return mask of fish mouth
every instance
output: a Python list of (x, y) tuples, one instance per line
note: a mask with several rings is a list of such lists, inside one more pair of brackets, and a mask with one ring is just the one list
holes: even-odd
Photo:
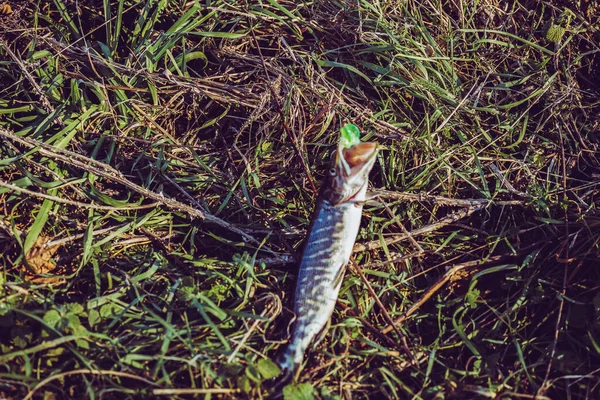
[(378, 148), (378, 144), (373, 142), (363, 142), (346, 149), (340, 144), (338, 148), (338, 156), (337, 158), (339, 170), (343, 170), (346, 177), (352, 177), (360, 174), (365, 168), (370, 171), (370, 168), (375, 161)]

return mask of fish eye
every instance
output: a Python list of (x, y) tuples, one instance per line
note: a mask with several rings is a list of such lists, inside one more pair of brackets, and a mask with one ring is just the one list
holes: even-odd
[(330, 168), (328, 172), (330, 176), (335, 176), (336, 174), (336, 169), (332, 167), (333, 168)]

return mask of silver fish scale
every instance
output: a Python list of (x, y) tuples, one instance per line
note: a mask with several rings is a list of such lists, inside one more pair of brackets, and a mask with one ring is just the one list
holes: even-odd
[(295, 297), (294, 308), (296, 319), (292, 338), (281, 363), (281, 367), (292, 370), (301, 363), (305, 351), (311, 342), (327, 324), (333, 312), (340, 288), (345, 267), (349, 260), (360, 225), (362, 210), (361, 200), (365, 200), (366, 184), (355, 197), (355, 201), (350, 201), (334, 206), (326, 200), (321, 201), (304, 251), (298, 277)]

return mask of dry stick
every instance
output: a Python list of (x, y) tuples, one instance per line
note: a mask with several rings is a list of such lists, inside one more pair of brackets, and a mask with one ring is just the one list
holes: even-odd
[(161, 175), (161, 176), (175, 187), (185, 197), (196, 207), (204, 212), (207, 212), (202, 205), (182, 187), (174, 181), (165, 173), (159, 170), (156, 166), (149, 162), (149, 167), (151, 168)]
[(372, 287), (362, 271), (362, 270), (354, 260), (355, 259), (351, 259), (351, 264), (353, 268), (358, 274), (363, 282), (366, 286), (368, 291), (375, 301), (381, 310), (388, 324), (392, 326), (396, 333), (402, 341), (402, 347), (412, 363), (416, 362), (415, 361), (414, 357), (409, 347), (405, 336), (396, 325), (395, 325), (386, 308)]
[[(435, 136), (438, 132), (442, 130), (445, 125), (449, 122), (452, 117), (466, 102), (473, 91), (477, 86), (479, 82), (478, 78), (476, 81), (469, 90), (468, 92), (460, 102), (452, 111), (442, 122), (435, 131), (434, 131), (432, 136)], [(489, 72), (488, 75), (489, 77)], [(487, 76), (486, 79), (487, 81)]]
[(403, 314), (382, 330), (382, 333), (386, 334), (395, 328), (395, 326), (400, 324), (413, 314), (416, 311), (459, 271), (475, 266), (481, 265), (484, 263), (495, 262), (508, 257), (504, 255), (497, 256), (494, 256), (483, 259), (471, 261), (455, 265), (442, 276), (433, 286), (429, 288), (421, 298), (416, 302)]
[(241, 348), (247, 341), (252, 333), (259, 325), (268, 321), (272, 322), (276, 316), (280, 314), (282, 310), (282, 306), (281, 299), (276, 295), (272, 293), (267, 293), (260, 298), (256, 300), (257, 303), (262, 301), (266, 303), (263, 312), (259, 315), (262, 317), (266, 317), (267, 321), (259, 319), (256, 319), (252, 325), (243, 336), (229, 356), (226, 362), (231, 363)]
[[(567, 243), (570, 235), (569, 228), (569, 219), (568, 210), (566, 207), (564, 219), (565, 223), (565, 239), (560, 249), (558, 250), (557, 255), (561, 254), (563, 250), (565, 251), (563, 279), (557, 319), (555, 325), (555, 330), (552, 348), (544, 379), (537, 394), (542, 394), (547, 390), (546, 385), (550, 376), (553, 361), (556, 353), (557, 345), (560, 333), (560, 325), (564, 307), (565, 297), (568, 279), (569, 255), (569, 251), (570, 247)], [(559, 136), (561, 148), (561, 155), (563, 179), (563, 199), (568, 201), (566, 190), (567, 190), (567, 178), (565, 152), (562, 134), (562, 131), (559, 125), (555, 122), (557, 130), (559, 131)]]
[(407, 230), (403, 224), (396, 217), (392, 211), (385, 202), (382, 202), (383, 205), (390, 216), (390, 217), (394, 219), (396, 223), (400, 228), (405, 235), (408, 235), (408, 238), (411, 243), (417, 250), (419, 254), (425, 253), (423, 249), (414, 238)]
[(35, 167), (41, 169), (49, 174), (54, 177), (54, 179), (62, 183), (61, 188), (69, 187), (73, 189), (81, 198), (86, 198), (85, 192), (75, 185), (75, 182), (69, 182), (60, 175), (48, 167), (27, 157), (23, 157), (23, 154), (19, 150), (13, 143), (6, 141), (6, 145), (16, 154), (24, 160)]
[(388, 200), (400, 200), (418, 202), (429, 202), (442, 205), (455, 206), (469, 207), (481, 205), (499, 205), (503, 206), (512, 205), (523, 205), (526, 203), (521, 200), (495, 201), (486, 199), (456, 199), (425, 194), (418, 194), (390, 191), (378, 189), (372, 193), (372, 197), (377, 197)]
[(297, 143), (297, 139), (290, 128), (287, 124), (280, 102), (270, 82), (270, 78), (267, 67), (258, 42), (254, 34), (254, 31), (251, 31), (256, 47), (258, 51), (268, 84), (267, 85), (270, 90), (278, 112), (280, 116), (284, 130), (291, 142), (296, 154), (300, 161), (302, 166), (306, 173), (314, 195), (317, 196), (318, 192), (316, 188), (310, 171), (303, 158)]
[[(254, 108), (260, 103), (260, 96), (250, 90), (239, 86), (235, 86), (208, 79), (198, 78), (177, 77), (173, 75), (162, 73), (150, 73), (143, 69), (136, 69), (111, 61), (110, 63), (86, 49), (84, 49), (74, 46), (65, 46), (64, 44), (53, 39), (48, 40), (51, 47), (58, 52), (61, 56), (70, 61), (82, 59), (90, 63), (103, 67), (113, 69), (121, 73), (133, 76), (141, 76), (153, 82), (163, 85), (172, 85), (179, 88), (186, 88), (197, 94), (206, 96), (217, 101), (229, 104), (234, 103), (234, 104)], [(90, 79), (86, 76), (67, 71), (64, 72), (68, 75), (74, 76), (108, 89), (108, 86)], [(138, 88), (123, 88), (123, 90), (138, 90)]]
[(102, 370), (78, 369), (53, 375), (48, 377), (36, 385), (26, 396), (23, 400), (28, 400), (32, 399), (35, 392), (44, 386), (52, 381), (73, 375), (98, 375), (102, 376), (107, 375), (118, 376), (141, 381), (149, 385), (156, 386), (158, 385), (151, 381), (136, 375), (120, 371)]
[(4, 187), (16, 192), (23, 193), (35, 197), (54, 201), (54, 202), (71, 205), (82, 208), (103, 210), (110, 211), (124, 211), (154, 208), (160, 204), (158, 202), (144, 205), (137, 206), (123, 207), (105, 206), (93, 204), (79, 202), (59, 197), (33, 191), (13, 185), (0, 179), (0, 187)]
[(478, 204), (464, 210), (457, 211), (442, 218), (437, 222), (418, 229), (412, 230), (409, 234), (395, 235), (386, 239), (385, 240), (383, 245), (380, 240), (375, 240), (362, 244), (355, 244), (352, 252), (359, 252), (378, 249), (382, 247), (397, 243), (406, 239), (412, 236), (420, 235), (434, 231), (471, 215), (475, 212), (483, 208), (486, 204)]
[[(151, 191), (126, 179), (123, 174), (110, 166), (98, 161), (67, 150), (57, 148), (39, 141), (25, 137), (21, 138), (6, 130), (0, 128), (0, 136), (16, 141), (30, 148), (39, 147), (40, 154), (59, 160), (121, 184), (145, 197), (156, 201), (171, 209), (184, 212), (193, 218), (198, 218), (210, 223), (217, 225), (238, 234), (248, 241), (260, 247), (261, 243), (253, 237), (242, 230), (227, 222), (219, 218), (192, 207), (173, 199), (165, 197), (162, 193), (158, 194)], [(267, 248), (264, 249), (273, 254), (278, 254)]]
[(495, 164), (491, 163), (489, 166), (492, 171), (498, 178), (501, 182), (502, 186), (503, 186), (510, 192), (518, 196), (523, 198), (530, 199), (532, 198), (532, 196), (524, 192), (518, 191), (506, 178), (498, 168)]
[[(76, 234), (60, 239), (53, 240), (48, 242), (44, 244), (44, 247), (50, 247), (62, 245), (78, 240), (82, 238), (86, 235), (84, 232), (80, 234)], [(106, 228), (95, 230), (91, 232), (91, 236), (97, 236), (124, 227), (129, 224), (126, 223)]]
[(153, 389), (152, 394), (156, 396), (167, 395), (165, 396), (183, 395), (206, 394), (229, 394), (240, 393), (240, 389), (216, 388), (199, 389), (189, 388), (183, 389)]
[[(21, 60), (14, 54), (8, 45), (2, 41), (0, 44), (6, 51), (13, 60), (19, 67), (22, 71), (26, 78), (40, 97), (40, 101), (44, 109), (50, 114), (54, 113), (55, 109), (53, 108), (43, 90), (35, 80), (33, 76), (28, 72), (25, 66)], [(60, 116), (57, 116), (55, 120), (59, 125), (64, 126), (64, 124)]]

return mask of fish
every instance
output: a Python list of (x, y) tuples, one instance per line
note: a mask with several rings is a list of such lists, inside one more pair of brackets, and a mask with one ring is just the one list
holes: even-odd
[(289, 376), (298, 372), (304, 358), (304, 354), (313, 340), (318, 337), (314, 344), (315, 347), (325, 335), (338, 296), (342, 281), (360, 226), (363, 205), (366, 199), (369, 174), (375, 164), (378, 146), (375, 142), (360, 142), (349, 148), (345, 148), (340, 141), (332, 158), (331, 167), (328, 171), (327, 178), (320, 191), (300, 262), (294, 298), (294, 318), (291, 338), (285, 350), (279, 358), (279, 366)]

